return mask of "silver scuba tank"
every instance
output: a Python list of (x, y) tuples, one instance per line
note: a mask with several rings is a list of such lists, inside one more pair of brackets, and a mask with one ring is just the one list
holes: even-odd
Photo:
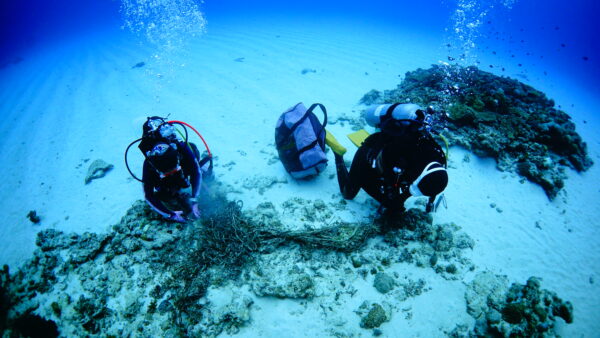
[[(383, 118), (386, 114), (392, 104), (381, 104), (379, 105), (372, 105), (368, 107), (364, 112), (364, 117), (368, 124), (374, 127), (379, 128)], [(406, 103), (404, 104), (398, 104), (393, 110), (391, 116), (393, 118), (396, 120), (417, 120), (419, 117), (416, 112), (423, 109), (419, 105), (410, 103)]]

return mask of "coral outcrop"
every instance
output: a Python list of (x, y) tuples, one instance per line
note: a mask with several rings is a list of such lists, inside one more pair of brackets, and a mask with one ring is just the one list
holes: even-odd
[(557, 318), (561, 318), (567, 323), (573, 323), (573, 305), (568, 301), (564, 301), (553, 292), (541, 288), (541, 282), (539, 278), (533, 277), (529, 278), (525, 285), (514, 283), (509, 287), (507, 277), (499, 276), (489, 272), (480, 272), (468, 286), (465, 295), (468, 313), (476, 319), (476, 324), (472, 334), (476, 336), (525, 337), (550, 337), (557, 336), (554, 329)]
[(497, 76), (474, 67), (468, 67), (435, 65), (428, 69), (419, 69), (406, 73), (404, 80), (395, 89), (382, 92), (371, 90), (360, 100), (364, 104), (403, 102), (410, 102), (425, 106), (431, 105), (438, 110), (445, 111), (448, 115), (446, 136), (451, 144), (465, 147), (480, 156), (487, 156), (495, 158), (499, 169), (514, 172), (541, 186), (551, 200), (555, 198), (564, 185), (565, 174), (563, 169), (571, 168), (579, 172), (587, 170), (593, 163), (587, 153), (587, 146), (575, 129), (575, 125), (564, 111), (555, 108), (555, 103), (539, 90), (512, 78)]

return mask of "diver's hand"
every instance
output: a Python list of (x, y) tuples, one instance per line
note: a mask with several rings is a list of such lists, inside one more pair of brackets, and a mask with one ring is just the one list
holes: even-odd
[(183, 215), (183, 211), (174, 211), (172, 215), (169, 218), (169, 219), (177, 222), (181, 222), (182, 223), (186, 221), (186, 220)]
[(192, 213), (195, 218), (198, 219), (200, 218), (201, 214), (199, 210), (198, 204), (197, 203), (193, 203), (192, 206)]

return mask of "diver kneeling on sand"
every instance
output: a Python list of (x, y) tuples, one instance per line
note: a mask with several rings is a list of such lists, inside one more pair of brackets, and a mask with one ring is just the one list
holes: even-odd
[(433, 211), (437, 195), (442, 194), (448, 183), (446, 156), (439, 144), (431, 136), (431, 120), (435, 119), (433, 109), (422, 110), (417, 104), (399, 104), (371, 106), (366, 110), (365, 118), (370, 125), (382, 130), (370, 135), (364, 130), (348, 135), (359, 148), (355, 154), (349, 173), (342, 157), (346, 150), (328, 133), (327, 142), (335, 153), (338, 181), (341, 193), (345, 199), (353, 199), (361, 188), (381, 204), (379, 211), (388, 215), (397, 215), (405, 210), (404, 203), (411, 196), (425, 196), (429, 197), (426, 209), (427, 213)]
[[(147, 119), (143, 126), (143, 136), (130, 144), (127, 148), (125, 155), (125, 159), (128, 170), (133, 177), (143, 183), (146, 202), (158, 213), (167, 219), (179, 222), (185, 222), (188, 217), (199, 218), (198, 198), (202, 182), (203, 175), (212, 176), (212, 155), (206, 143), (200, 134), (189, 124), (179, 121), (168, 121), (164, 118), (154, 116)], [(142, 141), (138, 146), (145, 158), (143, 166), (143, 175), (141, 180), (132, 173), (127, 163), (127, 153), (130, 147), (138, 141)], [(194, 130), (205, 144), (208, 154), (202, 159), (195, 144), (188, 142), (188, 136), (186, 126)], [(185, 131), (185, 140), (176, 134), (175, 124), (183, 126)], [(166, 206), (167, 204), (178, 211), (173, 211)], [(187, 191), (191, 188), (191, 194)]]

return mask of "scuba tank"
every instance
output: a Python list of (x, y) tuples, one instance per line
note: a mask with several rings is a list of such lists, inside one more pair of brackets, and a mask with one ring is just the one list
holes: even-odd
[(383, 132), (390, 135), (401, 137), (410, 135), (423, 129), (426, 127), (425, 120), (426, 118), (424, 110), (418, 105), (409, 103), (404, 104), (397, 103), (393, 104), (388, 104), (374, 105), (367, 108), (364, 112), (364, 117), (368, 124), (379, 129)]
[(420, 114), (422, 122), (424, 115), (422, 108), (415, 104), (407, 103), (405, 104), (390, 104), (370, 105), (364, 112), (364, 117), (369, 125), (377, 128), (381, 128), (382, 123), (390, 117), (398, 121), (406, 120), (407, 125), (409, 120), (417, 121)]
[(368, 124), (373, 127), (378, 128), (382, 131), (391, 135), (400, 136), (409, 132), (423, 131), (437, 135), (445, 128), (446, 122), (446, 114), (443, 112), (437, 112), (430, 106), (425, 109), (416, 104), (408, 103), (403, 104), (397, 103), (392, 104), (387, 104), (371, 105), (363, 112), (363, 116)]
[[(148, 118), (142, 128), (143, 134), (141, 138), (135, 140), (128, 145), (125, 151), (125, 163), (128, 170), (132, 177), (138, 181), (143, 182), (143, 180), (137, 177), (131, 170), (128, 164), (128, 150), (136, 143), (140, 143), (138, 147), (147, 160), (155, 145), (159, 143), (164, 143), (167, 145), (171, 143), (184, 142), (191, 150), (197, 156), (197, 149), (194, 150), (195, 146), (192, 147), (193, 144), (188, 142), (188, 133), (187, 128), (191, 129), (197, 134), (204, 144), (208, 154), (205, 158), (196, 160), (201, 168), (206, 162), (210, 162), (210, 166), (212, 169), (212, 154), (206, 142), (200, 133), (194, 127), (183, 121), (173, 120), (169, 121), (165, 118), (154, 116)], [(180, 131), (175, 129), (174, 125), (179, 125), (184, 128), (185, 136)], [(181, 137), (176, 134), (175, 131), (179, 133)]]

